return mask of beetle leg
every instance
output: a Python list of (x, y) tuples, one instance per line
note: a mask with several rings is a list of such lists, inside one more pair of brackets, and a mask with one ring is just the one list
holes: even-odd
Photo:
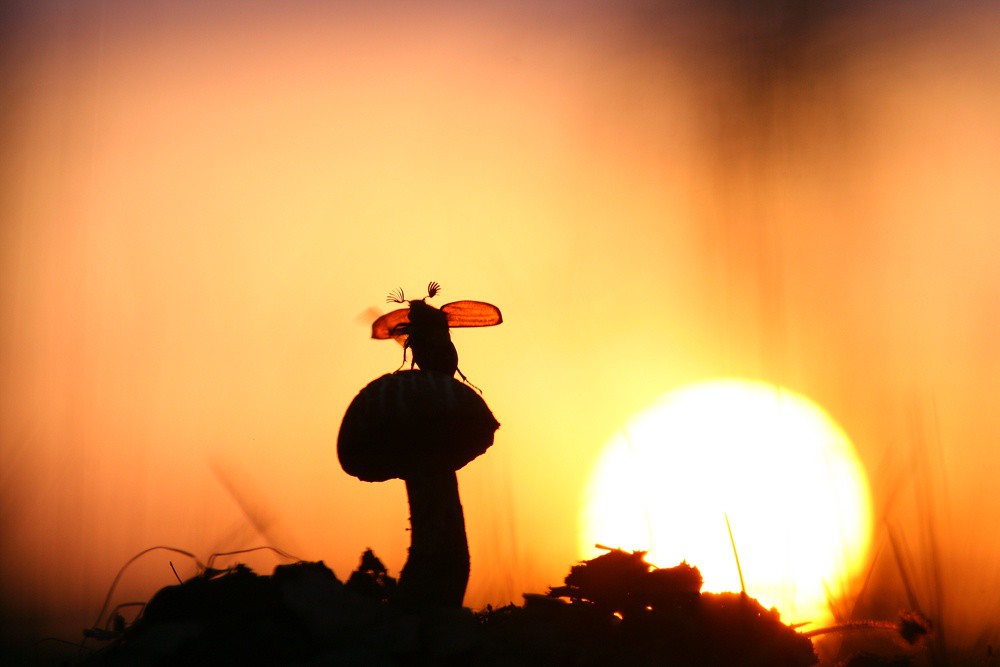
[(461, 370), (456, 367), (456, 371), (461, 378), (463, 382), (471, 387), (481, 394), (482, 394), (482, 390), (475, 385), (471, 383), (465, 375), (461, 371)]
[[(403, 349), (403, 359), (401, 364), (399, 368), (398, 367), (396, 372), (397, 372), (401, 370), (405, 365), (406, 361), (406, 354), (408, 346), (408, 342), (404, 344)], [(411, 364), (411, 368), (412, 370), (412, 366)]]
[[(409, 348), (409, 338), (404, 345), (403, 356), (403, 363), (400, 368), (405, 367), (407, 349)], [(411, 353), (410, 357), (411, 365), (410, 370), (413, 370), (415, 365), (415, 356)]]

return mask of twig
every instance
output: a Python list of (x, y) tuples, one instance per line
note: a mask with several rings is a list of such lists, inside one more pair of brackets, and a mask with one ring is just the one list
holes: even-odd
[(101, 621), (110, 604), (113, 593), (125, 571), (131, 564), (141, 557), (150, 552), (157, 550), (165, 550), (175, 552), (191, 558), (201, 569), (205, 569), (205, 565), (192, 553), (176, 548), (162, 545), (148, 548), (140, 552), (128, 560), (120, 569), (112, 582), (97, 618), (92, 627), (97, 628), (101, 627)]
[(270, 550), (282, 557), (289, 560), (299, 562), (301, 559), (278, 548), (268, 545), (226, 552), (218, 552), (211, 555), (208, 560), (205, 570), (212, 570), (216, 558), (229, 556), (252, 552), (262, 550)]
[(806, 637), (812, 638), (813, 637), (837, 632), (858, 631), (868, 631), (872, 630), (881, 631), (890, 631), (894, 632), (899, 629), (895, 624), (882, 621), (854, 621), (818, 629), (802, 633)]
[(741, 585), (741, 592), (743, 596), (746, 596), (746, 591), (744, 579), (736, 546), (728, 515), (728, 513), (724, 513), (726, 523), (728, 532), (732, 547)]

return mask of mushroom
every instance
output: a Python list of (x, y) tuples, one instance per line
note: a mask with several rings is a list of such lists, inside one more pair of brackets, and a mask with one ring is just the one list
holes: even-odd
[(463, 512), (458, 492), (456, 472), (491, 446), (499, 424), (480, 395), (466, 385), (443, 373), (412, 370), (383, 375), (362, 389), (347, 409), (338, 435), (338, 458), (345, 472), (364, 481), (377, 482), (398, 478), (405, 482), (410, 511), (411, 545), (393, 600), (406, 607), (461, 606), (468, 581), (470, 564)]

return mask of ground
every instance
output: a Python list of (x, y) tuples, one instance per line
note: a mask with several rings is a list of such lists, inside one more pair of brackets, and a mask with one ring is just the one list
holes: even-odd
[(562, 585), (542, 594), (526, 594), (524, 604), (474, 611), (462, 607), (406, 609), (393, 602), (394, 580), (371, 551), (363, 554), (359, 568), (344, 583), (321, 562), (301, 562), (276, 567), (272, 575), (259, 575), (243, 566), (203, 573), (182, 583), (160, 589), (132, 625), (110, 618), (104, 646), (83, 661), (88, 665), (176, 664), (253, 665), (471, 665), (476, 666), (587, 665), (748, 665), (797, 667), (816, 663), (811, 640), (780, 622), (778, 615), (741, 593), (710, 594), (700, 592), (701, 577), (696, 568), (683, 564), (669, 569), (655, 569), (643, 561), (644, 554), (614, 550), (573, 567)]

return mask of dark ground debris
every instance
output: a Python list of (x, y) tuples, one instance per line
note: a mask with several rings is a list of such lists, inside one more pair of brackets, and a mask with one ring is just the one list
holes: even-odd
[(320, 561), (277, 566), (271, 576), (258, 575), (243, 566), (199, 576), (160, 590), (149, 602), (141, 616), (83, 663), (87, 665), (166, 665), (189, 664), (238, 665), (356, 665), (589, 666), (716, 665), (805, 666), (817, 662), (810, 640), (780, 622), (777, 613), (738, 593), (702, 594), (699, 570), (686, 564), (658, 570), (644, 562), (644, 552), (613, 551), (573, 567), (564, 584), (543, 595), (525, 595), (525, 604), (473, 612), (466, 608), (430, 608), (419, 611), (401, 609), (390, 601), (395, 582), (375, 555), (366, 551), (359, 567), (344, 584)]

